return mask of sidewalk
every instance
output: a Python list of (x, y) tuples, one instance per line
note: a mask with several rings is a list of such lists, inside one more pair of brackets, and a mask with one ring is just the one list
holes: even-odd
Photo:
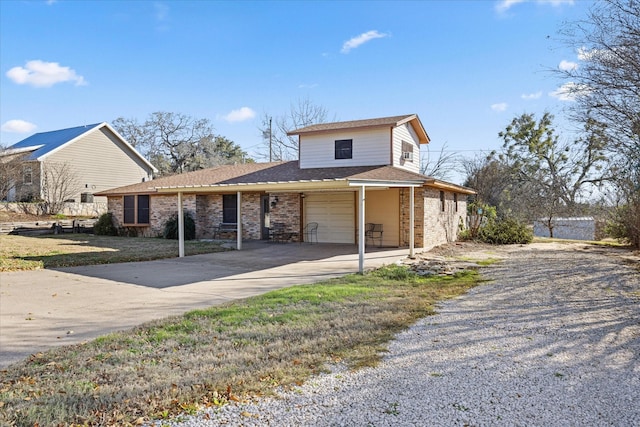
[[(154, 261), (66, 268), (62, 269), (6, 273), (0, 274), (0, 369), (34, 353), (56, 346), (83, 342), (107, 333), (132, 327), (148, 321), (255, 295), (292, 285), (310, 283), (358, 271), (358, 254), (355, 245), (325, 245), (271, 244), (260, 242), (249, 242), (243, 245), (243, 250)], [(369, 269), (392, 263), (407, 256), (408, 249), (374, 250), (366, 254), (365, 268)]]

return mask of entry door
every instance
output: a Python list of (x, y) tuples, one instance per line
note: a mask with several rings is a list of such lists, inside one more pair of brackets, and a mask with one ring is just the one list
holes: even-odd
[(306, 223), (315, 222), (319, 223), (317, 234), (318, 242), (331, 243), (355, 243), (355, 200), (353, 192), (339, 192), (337, 193), (308, 193), (305, 198), (305, 213)]

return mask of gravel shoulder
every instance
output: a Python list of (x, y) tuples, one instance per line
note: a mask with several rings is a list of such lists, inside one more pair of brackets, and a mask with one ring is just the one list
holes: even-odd
[(183, 419), (181, 426), (276, 426), (399, 426), (446, 425), (475, 426), (498, 425), (511, 426), (640, 425), (640, 263), (640, 256), (618, 249), (577, 244), (544, 243), (524, 246), (489, 247), (480, 245), (451, 245), (431, 251), (432, 255), (471, 259), (499, 258), (503, 261), (482, 269), (482, 275), (491, 281), (476, 288), (464, 296), (441, 304), (436, 315), (425, 318), (398, 336), (389, 346), (389, 352), (379, 367), (352, 372), (336, 365), (331, 373), (317, 377), (295, 390), (281, 393), (280, 398), (235, 404)]

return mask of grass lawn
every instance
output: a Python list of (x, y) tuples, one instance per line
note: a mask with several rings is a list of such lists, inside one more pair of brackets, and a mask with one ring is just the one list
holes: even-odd
[[(11, 271), (74, 266), (150, 260), (176, 257), (178, 253), (178, 241), (158, 238), (143, 238), (100, 236), (85, 234), (68, 234), (66, 235), (51, 235), (31, 237), (8, 235), (0, 235), (0, 271), (4, 272)], [(185, 255), (191, 255), (216, 252), (224, 250), (217, 242), (185, 241)]]
[(154, 419), (174, 419), (185, 413), (193, 414), (199, 409), (271, 394), (279, 385), (287, 388), (301, 384), (315, 374), (325, 371), (328, 363), (344, 362), (353, 369), (378, 363), (392, 337), (421, 318), (434, 313), (435, 302), (463, 294), (480, 281), (477, 271), (467, 271), (452, 277), (421, 277), (400, 266), (390, 266), (362, 275), (354, 274), (316, 284), (289, 287), (259, 296), (145, 324), (128, 331), (110, 334), (83, 344), (60, 347), (35, 355), (2, 371), (0, 377), (0, 425), (136, 425)]

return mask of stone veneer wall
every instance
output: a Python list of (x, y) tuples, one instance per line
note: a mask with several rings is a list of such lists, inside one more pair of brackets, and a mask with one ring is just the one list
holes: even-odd
[(274, 202), (277, 196), (278, 200), (277, 205), (270, 208), (270, 219), (271, 223), (282, 223), (286, 224), (286, 231), (290, 232), (299, 233), (293, 240), (299, 242), (301, 229), (300, 215), (301, 211), (301, 198), (299, 193), (270, 193), (270, 207), (272, 202)]

